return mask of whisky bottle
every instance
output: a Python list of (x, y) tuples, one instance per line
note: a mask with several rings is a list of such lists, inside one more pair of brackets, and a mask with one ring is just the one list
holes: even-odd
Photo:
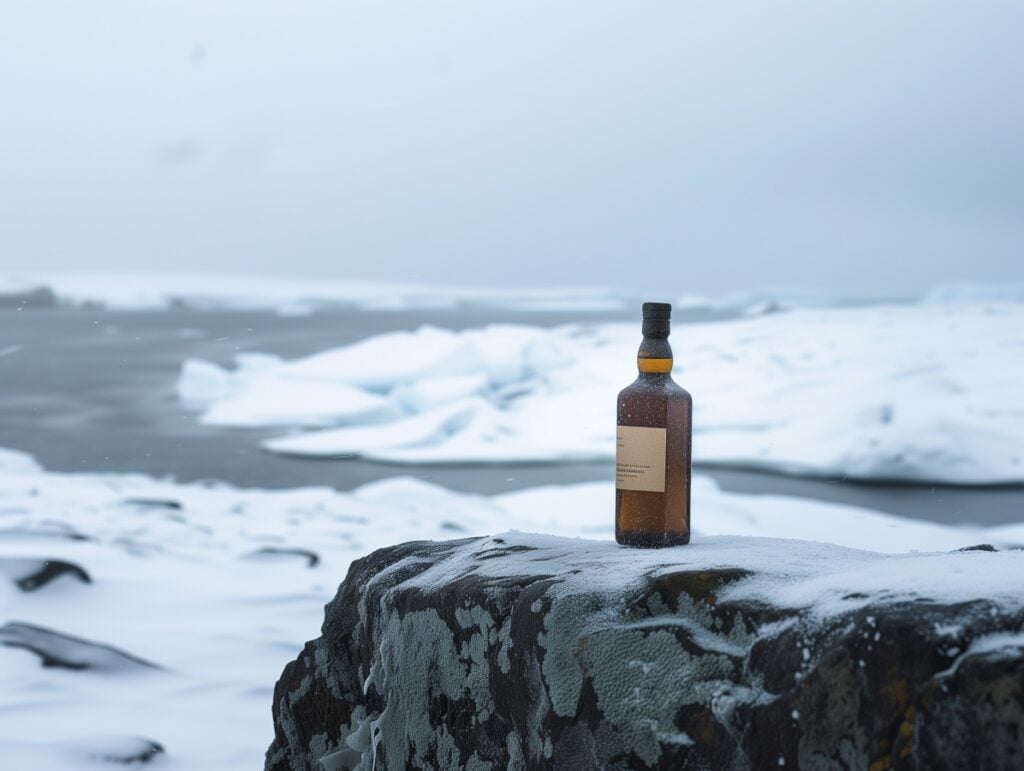
[(690, 536), (692, 397), (671, 378), (673, 359), (669, 342), (671, 305), (666, 303), (643, 303), (642, 338), (637, 359), (639, 378), (619, 393), (617, 409), (616, 486), (616, 540), (621, 544), (640, 547), (660, 547), (687, 544)]

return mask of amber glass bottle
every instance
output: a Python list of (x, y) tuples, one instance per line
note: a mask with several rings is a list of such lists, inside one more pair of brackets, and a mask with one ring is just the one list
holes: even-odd
[(643, 337), (637, 359), (639, 374), (637, 380), (619, 393), (617, 415), (616, 488), (616, 539), (621, 544), (642, 547), (659, 547), (687, 544), (690, 536), (692, 397), (671, 378), (673, 359), (669, 342), (671, 305), (666, 303), (643, 303)]

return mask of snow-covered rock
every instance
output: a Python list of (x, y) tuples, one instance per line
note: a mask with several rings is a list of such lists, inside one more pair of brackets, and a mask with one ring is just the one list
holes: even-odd
[[(864, 479), (979, 484), (1024, 481), (1024, 305), (952, 305), (936, 304), (793, 311), (754, 319), (677, 326), (673, 339), (677, 379), (694, 395), (694, 459), (698, 463), (754, 467), (790, 473)], [(431, 327), (382, 335), (297, 360), (229, 371), (188, 361), (179, 380), (180, 393), (209, 393), (202, 421), (219, 425), (321, 427), (319, 431), (287, 434), (264, 441), (267, 450), (294, 455), (363, 457), (394, 463), (466, 463), (598, 460), (614, 455), (614, 395), (635, 376), (637, 324), (576, 324), (555, 328), (497, 325), (457, 332)], [(226, 392), (216, 393), (223, 382), (232, 384)]]
[(1024, 764), (1024, 552), (965, 551), (945, 554), (889, 556), (808, 542), (734, 537), (702, 539), (691, 546), (645, 553), (602, 542), (507, 533), (487, 538), (396, 545), (357, 561), (327, 609), (320, 637), (309, 643), (276, 683), (273, 704), (276, 735), (265, 760), (267, 771), (433, 768), (1018, 768)]

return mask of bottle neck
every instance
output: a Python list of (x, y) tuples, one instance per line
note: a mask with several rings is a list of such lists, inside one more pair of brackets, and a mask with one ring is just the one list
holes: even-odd
[(645, 336), (638, 351), (637, 360), (638, 369), (642, 377), (668, 376), (671, 372), (673, 363), (672, 351), (666, 336)]

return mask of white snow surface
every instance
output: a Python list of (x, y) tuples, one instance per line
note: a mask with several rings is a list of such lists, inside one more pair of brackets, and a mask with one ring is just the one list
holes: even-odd
[[(443, 539), (516, 530), (503, 538), (563, 551), (563, 561), (587, 561), (589, 585), (620, 588), (623, 574), (636, 575), (638, 566), (658, 571), (675, 565), (738, 566), (761, 571), (762, 577), (730, 590), (824, 615), (848, 608), (850, 592), (865, 592), (871, 601), (920, 596), (945, 601), (987, 598), (1010, 604), (1024, 602), (1024, 552), (933, 554), (983, 542), (999, 545), (1024, 544), (1024, 524), (995, 528), (952, 528), (840, 505), (777, 497), (727, 494), (699, 475), (694, 482), (694, 542), (686, 548), (648, 552), (620, 548), (612, 542), (613, 488), (611, 482), (532, 489), (496, 496), (462, 494), (402, 476), (341, 493), (325, 487), (278, 491), (246, 490), (219, 484), (180, 484), (134, 475), (63, 474), (43, 471), (23, 453), (1, 452), (0, 471), (0, 640), (14, 624), (38, 626), (114, 648), (162, 668), (73, 670), (41, 667), (36, 656), (22, 648), (0, 647), (0, 768), (78, 768), (152, 740), (166, 748), (154, 765), (192, 771), (258, 768), (271, 737), (271, 691), (282, 669), (319, 630), (323, 612), (352, 560), (378, 547), (412, 539)], [(89, 572), (91, 584), (66, 575), (30, 593), (12, 583), (36, 560), (65, 560)], [(891, 552), (923, 551), (889, 557), (857, 549)], [(79, 658), (110, 660), (106, 650)], [(842, 545), (765, 538), (830, 540)], [(558, 535), (590, 539), (575, 541), (555, 540)], [(310, 552), (320, 561), (310, 568)]]
[(705, 309), (719, 311), (737, 311), (746, 316), (755, 316), (787, 310), (831, 307), (839, 304), (839, 298), (820, 289), (801, 287), (768, 287), (758, 290), (732, 291), (716, 297), (688, 294), (679, 297), (674, 304), (677, 309)]
[(560, 310), (601, 311), (620, 309), (623, 303), (622, 297), (600, 288), (512, 288), (430, 285), (377, 281), (323, 280), (229, 275), (105, 273), (77, 273), (61, 272), (28, 276), (0, 275), (0, 295), (8, 285), (11, 291), (44, 286), (51, 288), (62, 302), (74, 305), (97, 304), (112, 310), (151, 310), (184, 306), (197, 309), (274, 310), (283, 315), (304, 315), (322, 307), (347, 306), (365, 309), (400, 310), (449, 308), (472, 305), (530, 311)]
[[(674, 376), (694, 397), (694, 461), (759, 468), (803, 475), (966, 484), (1020, 482), (1024, 473), (1024, 304), (992, 303), (805, 309), (735, 321), (677, 325), (672, 340), (676, 363)], [(195, 359), (185, 363), (177, 388), (187, 403), (203, 408), (201, 421), (215, 425), (293, 429), (263, 442), (270, 451), (301, 456), (360, 456), (390, 463), (466, 463), (600, 460), (614, 456), (615, 394), (636, 376), (637, 323), (571, 324), (555, 328), (497, 325), (457, 332), (426, 326), (414, 331), (387, 333), (294, 361), (243, 358), (232, 371)]]
[(15, 450), (8, 449), (0, 447), (0, 474), (7, 474), (7, 475), (19, 473), (34, 474), (41, 472), (42, 468), (30, 454)]
[(974, 282), (952, 282), (937, 285), (931, 288), (925, 295), (922, 302), (939, 304), (946, 303), (1012, 302), (1019, 303), (1024, 303), (1024, 282), (1006, 282), (996, 283)]

